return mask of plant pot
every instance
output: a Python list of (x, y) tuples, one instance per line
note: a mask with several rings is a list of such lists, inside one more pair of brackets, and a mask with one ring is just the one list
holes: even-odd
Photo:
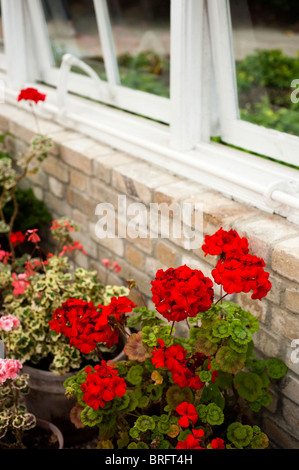
[(41, 449), (54, 450), (63, 449), (64, 445), (64, 438), (62, 433), (59, 428), (52, 423), (46, 420), (39, 419), (37, 418), (35, 427), (24, 432), (21, 439), (23, 447), (18, 444), (14, 435), (10, 432), (8, 432), (4, 439), (4, 441), (0, 440), (0, 449), (26, 449), (30, 450)]
[(62, 433), (60, 429), (51, 422), (38, 418), (37, 419), (37, 427), (39, 430), (43, 430), (50, 435), (54, 435), (58, 445), (58, 449), (63, 449), (64, 445), (64, 438)]
[[(76, 444), (81, 442), (85, 442), (95, 437), (97, 430), (93, 428), (86, 427), (78, 430), (70, 420), (70, 411), (76, 403), (76, 398), (68, 399), (65, 394), (65, 389), (63, 385), (64, 381), (69, 377), (75, 374), (75, 372), (71, 372), (61, 375), (57, 375), (49, 371), (43, 370), (24, 364), (23, 368), (23, 372), (29, 375), (29, 393), (24, 397), (28, 411), (34, 414), (37, 418), (51, 422), (59, 428), (63, 434), (65, 445), (71, 445)], [(124, 360), (126, 356), (122, 350), (113, 360), (118, 361)]]

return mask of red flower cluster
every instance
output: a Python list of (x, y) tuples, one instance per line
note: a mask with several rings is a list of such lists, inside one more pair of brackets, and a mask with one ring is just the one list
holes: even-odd
[(112, 367), (108, 366), (105, 361), (101, 361), (101, 365), (95, 365), (94, 370), (90, 367), (88, 367), (84, 370), (88, 374), (85, 382), (81, 385), (81, 389), (84, 393), (83, 400), (89, 406), (96, 410), (100, 407), (104, 407), (106, 402), (111, 401), (116, 397), (122, 397), (126, 392), (126, 383), (124, 378), (118, 377), (118, 371)]
[(36, 270), (41, 266), (45, 266), (45, 265), (49, 264), (49, 262), (48, 260), (42, 261), (35, 259), (33, 261), (29, 260), (25, 262), (25, 273), (27, 277), (29, 277), (36, 274)]
[(124, 324), (126, 318), (124, 313), (128, 313), (132, 311), (136, 306), (131, 300), (124, 296), (120, 297), (113, 297), (110, 303), (106, 306), (99, 305), (102, 309), (102, 314), (108, 316), (106, 317), (112, 319), (114, 318), (118, 324)]
[(175, 269), (171, 267), (164, 272), (162, 269), (157, 271), (155, 280), (151, 281), (153, 294), (152, 299), (158, 312), (162, 315), (169, 321), (180, 321), (190, 317), (196, 316), (198, 312), (202, 312), (208, 310), (211, 306), (214, 297), (213, 284), (211, 280), (203, 275), (201, 271), (191, 269), (185, 265)]
[(265, 265), (264, 260), (249, 253), (248, 245), (248, 241), (245, 237), (241, 238), (235, 230), (224, 231), (221, 227), (215, 234), (206, 236), (202, 248), (206, 255), (221, 255), (214, 270), (212, 270), (212, 275), (216, 283), (223, 286), (224, 291), (228, 294), (253, 291), (251, 298), (260, 300), (265, 297), (271, 288), (271, 283), (269, 280), (269, 274), (263, 270)]
[(191, 434), (189, 434), (187, 438), (183, 441), (179, 441), (176, 447), (178, 449), (204, 449), (204, 448), (200, 446), (200, 441), (202, 440), (199, 438), (204, 436), (204, 431), (201, 429), (197, 430), (193, 429)]
[(70, 299), (63, 303), (61, 307), (55, 310), (53, 314), (53, 320), (49, 321), (50, 328), (58, 333), (61, 333), (70, 339), (70, 346), (74, 346), (82, 352), (88, 354), (96, 348), (98, 343), (103, 343), (109, 348), (118, 342), (119, 336), (118, 329), (113, 326), (113, 316), (119, 324), (122, 322), (122, 313), (131, 311), (134, 306), (133, 302), (125, 297), (114, 298), (110, 301), (112, 305), (95, 307), (93, 303), (84, 301), (80, 299)]
[(261, 300), (261, 298), (265, 297), (271, 288), (271, 283), (269, 280), (269, 273), (265, 272), (263, 268), (265, 265), (264, 260), (250, 254), (240, 255), (236, 258), (220, 259), (212, 272), (215, 282), (222, 285), (224, 290), (229, 294), (243, 292), (247, 293), (253, 291), (251, 298)]
[(71, 253), (75, 250), (81, 250), (84, 255), (87, 255), (87, 253), (84, 249), (82, 244), (77, 241), (73, 241), (73, 243), (66, 245), (64, 245), (62, 250), (59, 254), (60, 257), (64, 256), (67, 253)]
[(24, 234), (20, 231), (16, 231), (18, 232), (11, 232), (10, 239), (11, 242), (14, 247), (18, 245), (19, 244), (24, 242), (26, 238)]
[[(172, 378), (174, 382), (181, 387), (187, 387), (199, 390), (204, 384), (195, 372), (197, 367), (199, 366), (198, 362), (194, 361), (194, 358), (188, 359), (187, 356), (187, 351), (180, 345), (175, 345), (165, 348), (165, 344), (163, 340), (158, 339), (158, 341), (160, 348), (155, 348), (152, 353), (152, 363), (157, 368), (167, 368), (172, 374)], [(205, 360), (206, 356), (201, 355)]]
[(26, 233), (28, 237), (27, 240), (31, 242), (36, 244), (40, 242), (41, 240), (38, 234), (37, 235), (38, 229), (30, 229), (29, 231), (28, 229)]
[(202, 248), (206, 255), (221, 255), (222, 257), (226, 256), (242, 254), (248, 254), (248, 241), (245, 237), (241, 238), (235, 230), (224, 231), (222, 227), (212, 235), (206, 235)]
[(36, 102), (34, 103), (38, 103), (40, 101), (45, 101), (46, 97), (46, 95), (39, 92), (37, 89), (33, 88), (25, 88), (27, 89), (22, 89), (19, 94), (17, 100), (18, 102), (22, 100), (30, 100)]

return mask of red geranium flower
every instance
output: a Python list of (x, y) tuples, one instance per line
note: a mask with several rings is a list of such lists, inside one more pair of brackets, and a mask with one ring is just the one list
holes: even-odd
[(204, 241), (202, 248), (206, 255), (221, 255), (222, 257), (231, 255), (242, 254), (248, 254), (248, 240), (244, 237), (241, 238), (237, 232), (234, 230), (225, 231), (222, 227), (212, 235), (206, 235)]
[(198, 270), (193, 270), (185, 265), (175, 269), (171, 267), (165, 271), (158, 270), (154, 281), (151, 281), (153, 297), (152, 298), (158, 312), (162, 315), (169, 321), (180, 321), (190, 317), (194, 317), (200, 312), (208, 310), (211, 306), (214, 297), (213, 284), (212, 280), (204, 276), (202, 272)]
[(118, 377), (118, 370), (108, 366), (105, 361), (101, 361), (101, 365), (95, 366), (94, 372), (90, 366), (85, 369), (88, 375), (85, 381), (81, 386), (81, 390), (84, 392), (83, 401), (94, 409), (96, 410), (100, 407), (104, 407), (107, 402), (113, 400), (116, 396), (119, 397), (123, 396), (126, 392), (126, 383), (124, 378)]
[(27, 89), (22, 89), (19, 94), (17, 100), (18, 102), (22, 100), (28, 100), (33, 101), (36, 103), (38, 103), (40, 101), (45, 101), (46, 97), (46, 95), (39, 92), (37, 89), (33, 88), (25, 88)]
[(17, 244), (22, 243), (24, 242), (26, 237), (25, 236), (21, 231), (16, 231), (18, 232), (12, 232), (10, 236), (10, 240), (13, 246), (15, 247)]
[(204, 449), (204, 448), (200, 446), (200, 441), (202, 440), (198, 438), (204, 436), (204, 431), (202, 430), (192, 430), (192, 434), (189, 434), (187, 438), (183, 441), (178, 442), (177, 446), (175, 447), (178, 449)]
[(217, 437), (218, 438), (216, 438), (211, 441), (211, 445), (212, 449), (225, 449), (224, 441), (221, 439)]
[(237, 257), (233, 257), (218, 260), (215, 269), (212, 270), (212, 275), (216, 283), (222, 285), (225, 292), (229, 294), (243, 292), (247, 293), (253, 290), (252, 299), (260, 299), (265, 296), (266, 296), (271, 288), (271, 283), (269, 280), (269, 273), (265, 272), (263, 268), (265, 265), (264, 260), (248, 253)]
[(182, 416), (178, 421), (178, 424), (182, 427), (189, 427), (190, 423), (191, 422), (193, 426), (194, 426), (198, 419), (198, 415), (194, 406), (194, 405), (187, 402), (184, 402), (179, 405), (176, 408), (177, 413)]
[(157, 368), (166, 368), (171, 372), (173, 381), (181, 387), (188, 387), (194, 389), (200, 389), (204, 384), (196, 373), (196, 368), (199, 364), (194, 367), (194, 356), (196, 359), (197, 353), (188, 359), (187, 356), (187, 350), (180, 345), (173, 345), (167, 348), (164, 347), (164, 340), (157, 340), (161, 348), (155, 348), (152, 353), (152, 363)]
[(124, 314), (133, 311), (131, 310), (137, 306), (129, 299), (125, 296), (121, 296), (119, 297), (112, 297), (111, 300), (110, 304), (106, 306), (99, 305), (98, 307), (102, 309), (102, 313), (108, 317), (112, 317), (113, 316), (118, 323), (124, 323), (125, 319), (125, 315)]
[(50, 328), (58, 333), (61, 333), (70, 339), (70, 345), (75, 347), (83, 353), (89, 353), (95, 349), (98, 343), (102, 342), (105, 343), (110, 339), (110, 334), (113, 333), (108, 323), (106, 315), (102, 315), (96, 308), (92, 302), (87, 302), (80, 299), (70, 299), (63, 303), (61, 307), (55, 310), (53, 314), (53, 319), (49, 323)]
[(40, 241), (40, 237), (37, 234), (38, 229), (29, 229), (28, 231), (27, 229), (28, 241), (29, 241), (33, 243), (38, 243)]

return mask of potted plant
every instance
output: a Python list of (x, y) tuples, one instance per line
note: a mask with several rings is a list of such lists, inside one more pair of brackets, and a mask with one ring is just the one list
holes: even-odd
[[(70, 442), (76, 440), (76, 429), (69, 420), (69, 412), (72, 406), (72, 401), (66, 400), (63, 384), (67, 377), (89, 362), (97, 363), (98, 357), (94, 352), (80, 351), (68, 343), (65, 336), (50, 329), (49, 323), (55, 310), (70, 297), (104, 305), (109, 304), (112, 297), (129, 294), (129, 288), (121, 286), (103, 285), (100, 281), (96, 271), (73, 267), (70, 257), (76, 250), (84, 251), (82, 245), (72, 239), (71, 234), (79, 228), (65, 217), (53, 222), (50, 230), (56, 243), (55, 253), (43, 253), (40, 246), (40, 238), (36, 230), (28, 230), (24, 239), (33, 245), (32, 256), (15, 257), (15, 264), (5, 262), (5, 256), (0, 263), (0, 286), (4, 313), (16, 316), (20, 321), (21, 327), (10, 332), (8, 336), (4, 331), (3, 335), (7, 343), (7, 357), (19, 360), (24, 366), (24, 371), (29, 374), (30, 392), (26, 398), (27, 407), (40, 418), (50, 420), (59, 426), (64, 433), (66, 442)], [(122, 335), (119, 342), (112, 348), (101, 344), (99, 348), (107, 360), (113, 358), (120, 359), (123, 355), (123, 349), (126, 337)], [(17, 253), (17, 244), (14, 251)]]
[[(71, 414), (71, 418), (78, 428), (86, 426), (98, 429), (98, 449), (267, 449), (270, 440), (260, 427), (258, 419), (262, 408), (271, 402), (270, 386), (286, 374), (287, 366), (278, 358), (260, 358), (255, 355), (253, 336), (260, 326), (257, 318), (234, 302), (225, 300), (226, 295), (238, 292), (251, 292), (251, 297), (258, 301), (267, 295), (271, 287), (268, 274), (264, 269), (264, 260), (249, 254), (247, 238), (241, 238), (234, 230), (226, 231), (221, 228), (214, 235), (205, 237), (203, 249), (206, 254), (220, 256), (211, 277), (222, 289), (222, 295), (215, 301), (213, 281), (198, 270), (183, 266), (158, 271), (152, 283), (153, 301), (157, 310), (134, 306), (125, 296), (112, 299), (110, 305), (105, 306), (89, 304), (85, 310), (79, 309), (75, 301), (70, 299), (54, 312), (50, 325), (51, 329), (65, 335), (75, 347), (96, 351), (104, 333), (108, 342), (114, 343), (116, 329), (122, 330), (127, 326), (136, 330), (130, 334), (125, 347), (127, 359), (119, 362), (100, 359), (97, 365), (89, 365), (65, 381), (66, 395), (77, 398), (77, 403)], [(175, 335), (176, 322), (186, 322), (186, 336)]]
[[(0, 449), (32, 449), (39, 448), (48, 449), (62, 449), (64, 442), (62, 433), (53, 423), (43, 420), (37, 419), (34, 414), (28, 412), (24, 399), (24, 395), (28, 392), (28, 374), (21, 374), (22, 364), (17, 360), (0, 357)], [(18, 319), (11, 315), (0, 317), (0, 331), (5, 331), (8, 333), (14, 329), (19, 327), (20, 323)]]

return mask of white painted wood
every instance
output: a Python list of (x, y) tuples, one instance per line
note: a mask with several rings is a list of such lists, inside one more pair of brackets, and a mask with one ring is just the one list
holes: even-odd
[[(101, 102), (122, 109), (166, 123), (170, 123), (170, 99), (135, 90), (122, 86), (112, 86), (102, 80), (102, 87), (108, 100), (100, 99)], [(99, 100), (99, 90), (91, 78), (70, 71), (68, 74), (68, 80), (67, 87), (69, 92), (95, 100)], [(59, 85), (60, 73), (58, 68), (50, 68), (44, 72), (46, 76), (46, 83), (55, 87)]]
[(36, 51), (35, 57), (36, 69), (40, 80), (46, 80), (45, 71), (54, 65), (54, 59), (49, 37), (48, 32), (47, 26), (41, 2), (41, 0), (25, 0), (28, 9), (30, 21), (30, 26), (35, 43), (35, 47)]
[(189, 150), (202, 139), (202, 132), (203, 122), (205, 118), (203, 111), (203, 96), (202, 92), (204, 63), (203, 58), (203, 34), (204, 0), (172, 0), (171, 5), (171, 43), (170, 86), (171, 108), (171, 146), (176, 149), (181, 150)]
[(103, 87), (103, 82), (98, 75), (90, 66), (80, 59), (68, 53), (63, 56), (61, 65), (60, 70), (60, 75), (59, 82), (57, 88), (57, 98), (58, 108), (61, 115), (64, 115), (67, 111), (68, 78), (71, 67), (75, 66), (79, 68), (86, 73), (92, 79), (95, 86), (98, 94), (97, 99), (101, 99), (106, 102), (108, 98), (107, 93), (110, 90), (106, 87)]
[(108, 9), (106, 0), (94, 0), (94, 4), (96, 16), (97, 23), (99, 32), (101, 44), (103, 49), (103, 53), (106, 73), (109, 84), (114, 85), (120, 85), (120, 79), (119, 74), (115, 46), (114, 41)]
[(211, 42), (213, 54), (214, 66), (216, 82), (217, 100), (219, 109), (220, 131), (223, 142), (266, 156), (288, 163), (299, 166), (299, 137), (253, 124), (240, 119), (238, 108), (238, 103), (235, 68), (235, 62), (233, 54), (232, 33), (230, 18), (230, 9), (229, 0), (207, 0), (211, 33)]
[(7, 75), (9, 82), (12, 87), (20, 88), (29, 78), (30, 72), (27, 66), (28, 54), (29, 52), (26, 46), (25, 21), (22, 0), (1, 0), (2, 23), (3, 27), (3, 33), (5, 45), (7, 69)]
[(223, 133), (227, 122), (239, 118), (237, 89), (235, 67), (235, 63), (233, 55), (232, 40), (232, 33), (230, 17), (229, 0), (208, 0), (207, 5), (210, 29), (211, 44), (215, 75), (216, 91), (219, 110), (221, 131)]
[[(132, 115), (125, 112), (99, 105), (71, 95), (68, 96), (68, 112), (60, 122), (56, 101), (57, 97), (55, 90), (45, 87), (40, 87), (43, 92), (47, 93), (47, 99), (43, 107), (37, 110), (43, 116), (58, 122), (67, 128), (74, 129), (97, 140), (143, 160), (209, 187), (239, 201), (247, 203), (270, 213), (278, 213), (299, 225), (299, 193), (292, 191), (284, 192), (291, 180), (294, 188), (299, 184), (299, 172), (293, 169), (223, 145), (209, 142), (199, 144), (192, 151), (180, 151), (170, 148), (169, 143), (170, 130), (168, 126)], [(15, 94), (9, 90), (8, 94), (9, 102), (15, 104)], [(268, 198), (271, 193), (272, 200)]]

